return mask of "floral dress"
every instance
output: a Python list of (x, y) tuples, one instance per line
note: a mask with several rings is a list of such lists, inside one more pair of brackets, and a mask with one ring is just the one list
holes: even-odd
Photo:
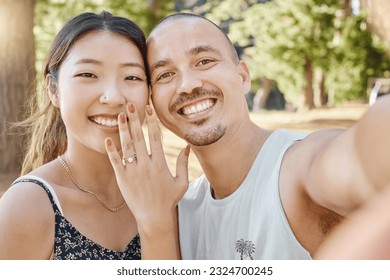
[(53, 259), (56, 260), (141, 260), (140, 239), (138, 234), (129, 243), (124, 251), (116, 251), (108, 249), (94, 242), (79, 232), (62, 214), (56, 200), (53, 195), (51, 187), (48, 187), (46, 182), (35, 176), (31, 176), (27, 177), (23, 177), (15, 181), (13, 184), (21, 182), (32, 182), (42, 187), (46, 192), (50, 200), (55, 216), (55, 227), (54, 250)]

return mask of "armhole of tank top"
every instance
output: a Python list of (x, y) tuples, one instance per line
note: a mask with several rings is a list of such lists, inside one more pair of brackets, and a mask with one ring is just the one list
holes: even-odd
[(286, 153), (291, 147), (293, 144), (297, 142), (302, 140), (305, 136), (301, 137), (297, 137), (296, 139), (292, 139), (282, 148), (282, 152), (283, 153), (278, 156), (277, 162), (279, 166), (276, 193), (276, 195), (274, 191), (274, 193), (277, 197), (278, 207), (281, 215), (282, 215), (284, 222), (285, 226), (287, 226), (289, 230), (289, 234), (292, 239), (303, 251), (308, 257), (312, 259), (312, 256), (311, 256), (309, 251), (304, 248), (303, 246), (298, 240), (293, 232), (289, 222), (288, 223), (287, 215), (284, 209), (283, 204), (281, 200), (281, 197), (279, 185), (280, 175), (281, 169), (281, 165)]
[(39, 177), (32, 175), (25, 175), (15, 180), (15, 182), (19, 181), (21, 179), (31, 179), (36, 180), (44, 184), (51, 194), (54, 200), (54, 202), (58, 208), (61, 214), (63, 215), (63, 213), (61, 205), (57, 196), (54, 190), (50, 184), (46, 181), (40, 177)]

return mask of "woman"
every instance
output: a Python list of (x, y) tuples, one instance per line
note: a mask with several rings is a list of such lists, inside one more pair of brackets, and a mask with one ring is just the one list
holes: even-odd
[[(130, 20), (113, 16), (106, 11), (99, 14), (83, 13), (68, 21), (55, 37), (45, 63), (44, 74), (47, 93), (38, 98), (43, 107), (34, 104), (34, 112), (24, 125), (29, 125), (30, 133), (22, 173), (27, 175), (18, 178), (0, 200), (0, 259), (141, 259), (176, 259), (178, 254), (176, 204), (187, 188), (188, 177), (186, 171), (188, 148), (179, 155), (178, 175), (173, 178), (169, 171), (162, 174), (155, 168), (148, 170), (150, 166), (161, 166), (167, 171), (161, 145), (160, 134), (155, 114), (152, 108), (147, 105), (149, 96), (145, 38), (141, 29)], [(146, 113), (150, 138), (150, 147), (153, 157), (148, 155), (141, 125)], [(117, 182), (126, 187), (121, 191)], [(116, 180), (115, 171), (120, 179)]]

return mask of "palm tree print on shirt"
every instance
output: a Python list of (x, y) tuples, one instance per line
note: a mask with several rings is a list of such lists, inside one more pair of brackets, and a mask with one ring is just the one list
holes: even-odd
[(241, 240), (237, 240), (235, 246), (236, 252), (240, 253), (240, 257), (242, 261), (245, 257), (249, 257), (252, 261), (253, 259), (252, 255), (255, 253), (255, 247), (253, 243), (251, 241), (247, 240), (239, 239)]

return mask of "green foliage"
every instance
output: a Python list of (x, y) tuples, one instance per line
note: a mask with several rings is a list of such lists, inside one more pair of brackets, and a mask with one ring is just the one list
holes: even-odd
[[(36, 60), (36, 64), (37, 74), (42, 73), (43, 62), (49, 47), (55, 35), (66, 21), (81, 11), (93, 11), (98, 5), (97, 1), (83, 1), (72, 0), (68, 1), (62, 0), (37, 0), (35, 7), (35, 17), (34, 32), (35, 38)], [(37, 75), (38, 79), (39, 75)]]
[(359, 99), (366, 98), (367, 82), (370, 77), (382, 77), (386, 71), (390, 71), (390, 61), (386, 56), (386, 51), (385, 47), (375, 35), (370, 32), (367, 26), (365, 14), (357, 16), (350, 17), (345, 20), (344, 27), (341, 34), (340, 43), (334, 50), (334, 54), (330, 61), (332, 66), (328, 71), (328, 76), (326, 82), (327, 88), (334, 92), (336, 101)]
[(161, 19), (174, 11), (174, 0), (156, 0), (152, 1), (126, 0), (104, 0), (103, 2), (107, 3), (108, 10), (117, 15), (130, 18), (138, 24), (144, 30), (145, 34), (149, 34), (154, 25)]
[[(250, 67), (254, 84), (258, 84), (259, 77), (264, 76), (277, 82), (278, 86), (290, 102), (298, 105), (306, 82), (304, 74), (306, 59), (311, 61), (315, 69), (319, 69), (326, 75), (325, 85), (327, 90), (333, 93), (336, 101), (348, 99), (365, 98), (368, 77), (384, 76), (385, 71), (390, 69), (389, 59), (385, 55), (385, 48), (378, 38), (369, 31), (364, 14), (357, 16), (347, 16), (343, 14), (344, 0), (275, 0), (265, 3), (255, 0), (209, 0), (202, 6), (195, 6), (192, 11), (199, 14), (205, 14), (209, 18), (229, 30), (229, 37), (238, 45), (243, 46), (254, 45), (245, 49), (244, 58)], [(140, 1), (136, 0), (37, 0), (34, 31), (36, 38), (36, 61), (38, 77), (50, 43), (65, 21), (79, 13), (88, 11), (97, 12), (106, 10), (116, 15), (127, 17), (138, 23), (147, 35), (159, 19), (173, 12), (175, 0)]]
[(315, 69), (320, 69), (325, 75), (326, 80), (325, 85), (327, 90), (334, 92), (336, 101), (348, 99), (365, 98), (368, 77), (382, 76), (385, 70), (389, 68), (389, 61), (386, 57), (384, 48), (367, 28), (365, 15), (353, 16), (345, 15), (344, 7), (345, 1), (339, 0), (275, 0), (265, 3), (258, 3), (258, 1), (224, 0), (226, 1), (207, 1), (207, 17), (222, 24), (227, 21), (233, 19), (229, 27), (229, 37), (237, 44), (243, 46), (253, 43), (253, 47), (246, 49), (244, 58), (249, 64), (253, 80), (263, 75), (270, 79), (275, 80), (290, 102), (299, 105), (299, 101), (306, 83), (304, 72), (306, 59), (310, 60)]
[(173, 11), (174, 7), (174, 0), (160, 0), (150, 1), (128, 0), (86, 0), (82, 1), (78, 0), (37, 0), (35, 10), (35, 23), (34, 30), (36, 46), (36, 66), (38, 74), (41, 73), (43, 62), (49, 47), (55, 35), (66, 21), (78, 14), (84, 12), (93, 12), (98, 13), (104, 10), (108, 11), (117, 16), (121, 16), (129, 18), (134, 21), (144, 30), (145, 34), (149, 34), (151, 29), (157, 21)]

